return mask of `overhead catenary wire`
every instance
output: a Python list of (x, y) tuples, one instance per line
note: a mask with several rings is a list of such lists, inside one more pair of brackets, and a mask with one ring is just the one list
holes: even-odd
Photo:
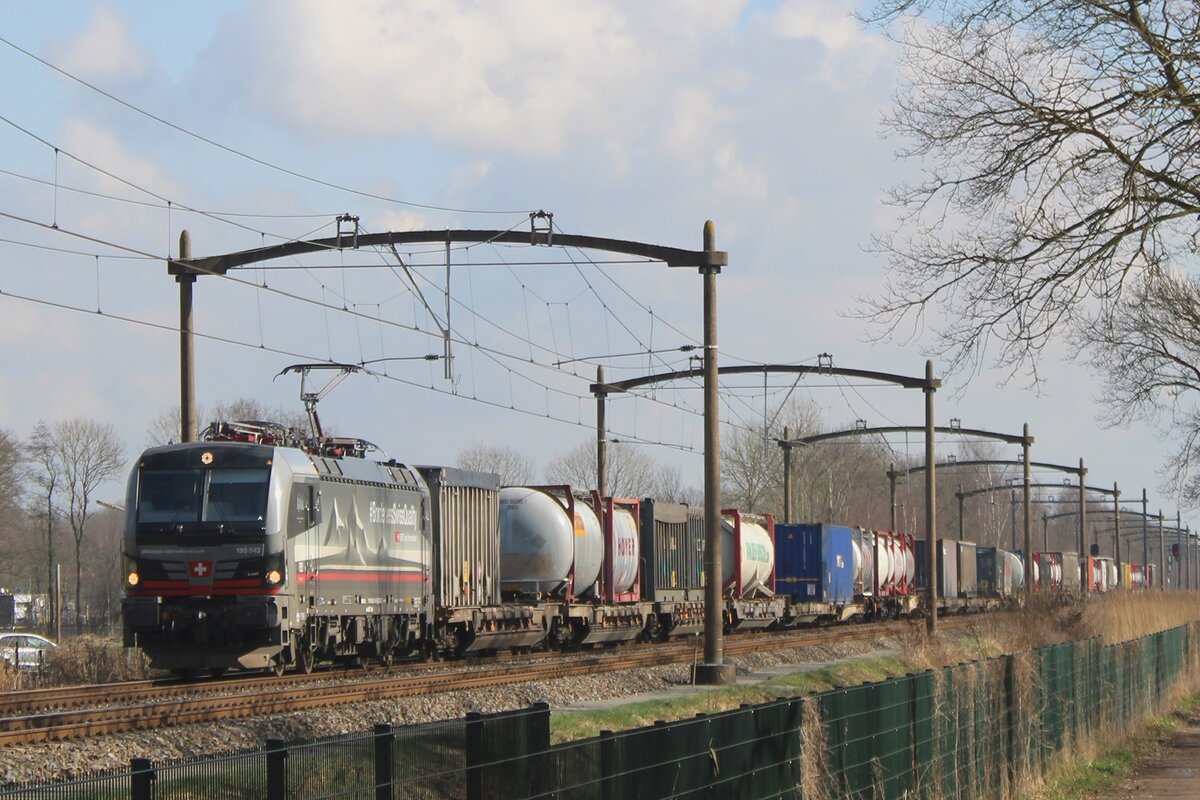
[[(327, 314), (332, 309), (341, 311), (345, 313), (358, 314), (357, 310), (348, 308), (348, 304), (353, 305), (348, 298), (343, 295), (338, 298), (342, 300), (342, 308), (338, 309), (328, 302), (327, 297), (317, 300), (299, 295), (292, 292), (281, 292), (276, 288), (267, 286), (264, 280), (253, 284), (257, 290), (258, 289), (276, 292), (282, 296), (303, 302), (311, 303), (321, 308), (323, 314)], [(640, 341), (638, 335), (623, 321), (616, 315), (610, 305), (600, 294), (594, 285), (592, 285), (582, 273), (577, 259), (570, 259), (568, 263), (572, 264), (588, 286), (588, 289), (604, 309), (607, 317), (615, 320), (621, 325), (623, 330), (636, 341)], [(70, 235), (80, 235), (84, 238), (95, 243), (127, 250), (132, 250), (129, 248), (124, 248), (111, 242), (107, 242), (96, 237), (89, 237), (52, 225), (48, 226), (42, 223), (15, 215), (8, 214), (8, 218), (18, 221), (36, 225)], [(122, 182), (131, 187), (144, 192), (150, 196), (155, 197), (163, 202), (168, 211), (176, 206), (174, 203), (164, 197), (124, 179), (112, 173), (97, 167), (81, 159), (77, 159), (86, 166), (96, 169), (114, 179)], [(300, 237), (284, 237), (264, 231), (256, 231), (248, 226), (240, 225), (239, 227), (259, 233), (259, 235), (264, 237), (268, 235), (277, 238), (293, 241), (301, 239), (310, 234), (306, 234)], [(567, 393), (555, 387), (549, 387), (543, 384), (533, 381), (533, 383), (543, 386), (549, 392), (554, 392), (581, 399), (580, 395)], [(495, 348), (491, 348), (491, 352), (498, 358), (517, 358), (514, 354), (507, 353), (502, 350)], [(135, 250), (133, 252), (145, 258), (156, 258), (162, 260), (167, 260), (160, 256), (156, 256), (153, 254)], [(320, 288), (323, 294), (332, 293), (332, 288), (319, 281), (314, 281)], [(25, 133), (32, 136), (37, 140), (48, 146), (52, 146), (48, 142), (25, 130), (21, 129)], [(415, 326), (399, 326), (407, 328), (426, 335), (431, 335), (426, 332), (421, 330)], [(475, 342), (474, 346), (482, 352), (488, 352), (488, 349), (481, 344)], [(682, 409), (678, 402), (669, 404), (661, 403), (676, 409)], [(238, 280), (229, 275), (220, 275), (227, 280)], [(539, 349), (547, 350), (554, 353), (554, 348), (548, 349), (538, 345)], [(626, 296), (633, 297), (618, 284)], [(662, 402), (656, 398), (647, 398), (654, 402)], [(692, 413), (698, 413), (700, 412), (690, 409), (683, 409)], [(605, 274), (604, 277), (613, 282), (611, 276)], [(378, 321), (381, 315), (377, 313), (374, 318)], [(471, 246), (478, 246), (485, 243), (476, 243)], [(502, 326), (496, 326), (498, 330), (504, 330)], [(101, 254), (90, 253), (93, 257)], [(528, 376), (523, 376), (525, 380), (529, 380)], [(651, 313), (653, 318), (658, 316)], [(198, 209), (195, 213), (202, 213)], [(582, 291), (577, 297), (583, 295)], [(436, 315), (431, 315), (436, 320)], [(470, 248), (462, 248), (466, 251)], [(510, 330), (505, 332), (511, 334)], [(19, 130), (21, 126), (16, 126)], [(491, 244), (495, 247), (495, 242)], [(302, 264), (299, 268), (304, 268)], [(731, 424), (737, 425), (737, 422)], [(662, 363), (667, 364), (663, 360)]]
[(527, 214), (537, 209), (511, 210), (489, 210), (446, 207), (394, 198), (345, 186), (278, 165), (202, 135), (135, 105), (98, 86), (83, 79), (0, 35), (0, 42), (68, 79), (114, 102), (131, 111), (203, 143), (272, 170), (309, 182), (357, 196), (408, 207), (453, 213), (501, 215)]
[[(281, 290), (277, 288), (250, 282), (232, 275), (225, 274), (218, 277), (260, 290), (267, 291), (289, 299), (311, 304), (320, 308), (324, 317), (330, 310), (339, 311), (357, 316), (363, 316), (357, 312), (346, 308), (344, 303), (340, 308), (325, 300), (317, 300)], [(61, 228), (52, 228), (44, 223), (0, 212), (0, 216), (4, 216), (22, 222), (35, 225), (67, 235), (76, 236), (95, 243), (125, 251), (151, 259), (166, 260), (153, 254)], [(551, 387), (531, 381), (549, 391), (575, 398), (582, 396), (566, 392), (556, 387)], [(490, 348), (463, 340), (463, 343), (473, 347), (488, 355)], [(491, 353), (498, 358), (508, 358), (519, 359), (514, 355), (496, 350)], [(434, 335), (415, 327), (398, 325), (388, 322), (392, 325), (427, 335)], [(329, 288), (319, 283), (323, 293)], [(474, 397), (482, 402), (487, 402), (484, 398)], [(523, 379), (529, 380), (528, 376), (521, 375)], [(64, 304), (54, 304), (63, 307), (69, 307)], [(17, 296), (10, 292), (9, 296)], [(327, 356), (332, 357), (332, 351)], [(26, 298), (32, 300), (36, 298)]]
[[(456, 398), (518, 413), (591, 430), (590, 423), (522, 408), (513, 404), (505, 404), (482, 397), (465, 395), (384, 372), (363, 370), (368, 374), (378, 378)], [(85, 314), (91, 317), (101, 317), (115, 321), (154, 329), (172, 334), (178, 334), (178, 327), (125, 315), (107, 313), (70, 304), (0, 290), (0, 299), (11, 299), (65, 311)], [(285, 356), (291, 359), (328, 363), (340, 363), (316, 354), (250, 342), (197, 331), (193, 333), (199, 339)], [(614, 435), (645, 444), (666, 447), (687, 452), (695, 452), (695, 448), (684, 445), (648, 439), (629, 432), (614, 431)]]

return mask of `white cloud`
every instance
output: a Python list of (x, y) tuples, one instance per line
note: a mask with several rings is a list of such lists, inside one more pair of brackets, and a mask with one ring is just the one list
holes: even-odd
[(429, 228), (430, 222), (425, 215), (411, 211), (384, 211), (377, 222), (372, 222), (369, 226), (372, 231), (394, 231), (425, 230)]
[(81, 168), (92, 177), (87, 181), (91, 186), (134, 196), (141, 200), (148, 200), (145, 194), (131, 188), (129, 183), (168, 198), (181, 196), (183, 192), (181, 186), (171, 178), (155, 161), (132, 152), (114, 132), (85, 121), (73, 121), (68, 124), (61, 137), (63, 149), (128, 182), (123, 183), (86, 168)]
[[(236, 61), (259, 60), (246, 75), (253, 100), (316, 131), (378, 135), (427, 133), (439, 139), (479, 146), (499, 147), (527, 154), (561, 152), (573, 132), (592, 127), (609, 128), (615, 100), (632, 91), (651, 70), (655, 52), (638, 36), (638, 21), (607, 5), (586, 3), (548, 5), (534, 2), (473, 4), (382, 0), (365, 0), (339, 5), (334, 14), (326, 2), (268, 2), (256, 8), (253, 23), (241, 18), (218, 48)], [(255, 46), (248, 49), (245, 37), (253, 31)]]
[(825, 54), (817, 77), (834, 87), (847, 87), (861, 84), (874, 72), (887, 52), (886, 42), (880, 36), (868, 33), (854, 16), (854, 3), (843, 0), (785, 0), (769, 22), (769, 28), (778, 36), (790, 39), (816, 41), (823, 49)]
[(450, 196), (461, 196), (470, 194), (492, 173), (492, 164), (487, 161), (475, 161), (457, 170), (452, 176), (448, 185)]
[(94, 12), (86, 27), (76, 33), (56, 49), (55, 59), (62, 68), (85, 79), (111, 82), (139, 78), (146, 74), (150, 66), (150, 58), (136, 46), (130, 35), (129, 27), (124, 18), (110, 5), (95, 6)]

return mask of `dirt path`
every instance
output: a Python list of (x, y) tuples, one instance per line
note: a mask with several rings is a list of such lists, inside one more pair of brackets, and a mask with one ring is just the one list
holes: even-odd
[(1153, 798), (1193, 798), (1200, 800), (1200, 711), (1192, 713), (1186, 721), (1163, 743), (1156, 754), (1138, 765), (1135, 775), (1108, 792), (1097, 796), (1099, 798), (1135, 798), (1142, 800)]

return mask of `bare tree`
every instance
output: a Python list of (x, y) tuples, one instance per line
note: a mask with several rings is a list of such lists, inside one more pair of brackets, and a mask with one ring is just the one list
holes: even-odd
[(40, 556), (35, 548), (29, 546), (29, 521), (24, 504), (28, 496), (26, 489), (29, 472), (24, 461), (23, 444), (9, 431), (0, 429), (0, 550), (6, 555), (0, 565), (0, 572), (5, 587), (32, 586), (41, 569)]
[(797, 449), (793, 453), (793, 491), (795, 520), (808, 522), (825, 521), (883, 528), (890, 522), (887, 504), (887, 474), (890, 452), (879, 441), (847, 439)]
[(819, 408), (811, 402), (792, 401), (783, 406), (775, 408), (758, 429), (744, 426), (728, 428), (721, 436), (721, 465), (724, 505), (735, 506), (749, 512), (767, 512), (780, 513), (782, 505), (783, 455), (778, 442), (786, 430), (790, 438), (801, 438), (818, 432), (822, 427)]
[(1183, 0), (877, 0), (873, 16), (903, 47), (902, 80), (887, 128), (907, 141), (901, 155), (919, 159), (924, 178), (895, 188), (892, 197), (903, 213), (898, 229), (875, 240), (878, 249), (889, 256), (891, 275), (886, 291), (859, 307), (862, 315), (883, 323), (881, 337), (921, 328), (925, 312), (940, 305), (934, 350), (950, 359), (952, 369), (974, 369), (985, 357), (1013, 371), (1030, 368), (1036, 381), (1038, 356), (1055, 335), (1086, 321), (1082, 313), (1089, 300), (1103, 312), (1118, 300), (1127, 278), (1192, 254), (1198, 242), (1195, 220), (1200, 210), (1200, 104), (1196, 101), (1200, 48), (1200, 5)]
[(53, 428), (50, 440), (55, 461), (61, 475), (63, 491), (67, 494), (64, 512), (75, 541), (75, 615), (77, 629), (82, 626), (82, 546), (92, 509), (91, 504), (92, 495), (102, 483), (117, 476), (125, 465), (122, 445), (111, 426), (87, 419), (73, 419), (57, 423)]
[(57, 631), (61, 599), (58, 595), (55, 574), (56, 561), (55, 540), (56, 521), (61, 517), (56, 502), (56, 494), (62, 487), (62, 467), (58, 457), (51, 430), (44, 421), (38, 421), (26, 447), (30, 460), (32, 481), (39, 491), (32, 516), (44, 518), (47, 593), (50, 607), (48, 623), (49, 631)]
[(0, 428), (0, 524), (7, 517), (19, 510), (24, 492), (21, 447), (19, 440), (9, 431)]
[(109, 508), (98, 512), (93, 518), (89, 535), (84, 543), (83, 558), (83, 601), (88, 611), (88, 617), (110, 623), (119, 620), (123, 581), (122, 566), (122, 539), (125, 513)]
[[(621, 497), (654, 497), (658, 499), (683, 502), (688, 494), (683, 487), (679, 467), (663, 465), (633, 443), (619, 442), (608, 448), (608, 489), (611, 495)], [(585, 440), (575, 447), (552, 458), (546, 467), (545, 477), (548, 482), (568, 484), (580, 488), (594, 488), (597, 484), (595, 443), (591, 440)]]
[(1082, 345), (1089, 346), (1090, 363), (1105, 379), (1106, 422), (1117, 425), (1135, 419), (1161, 423), (1172, 442), (1171, 457), (1163, 473), (1170, 488), (1192, 506), (1200, 502), (1200, 407), (1196, 399), (1200, 389), (1200, 281), (1179, 272), (1165, 273), (1154, 271), (1134, 282), (1120, 306), (1093, 326)]
[(533, 459), (520, 453), (509, 447), (496, 447), (477, 442), (469, 445), (460, 452), (457, 459), (458, 466), (464, 469), (495, 473), (500, 475), (502, 483), (506, 485), (520, 485), (534, 482), (536, 473)]

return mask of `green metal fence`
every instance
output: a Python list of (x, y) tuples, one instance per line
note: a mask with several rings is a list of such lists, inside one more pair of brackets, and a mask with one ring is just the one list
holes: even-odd
[(620, 732), (605, 731), (598, 738), (550, 746), (550, 708), (543, 703), (518, 711), (408, 728), (379, 725), (371, 732), (296, 745), (273, 740), (264, 749), (217, 758), (157, 765), (136, 758), (130, 771), (80, 782), (0, 790), (0, 798), (88, 798), (148, 800), (286, 798), (526, 800), (536, 798), (563, 800), (757, 800), (761, 798), (905, 800), (912, 798), (1008, 798), (1045, 771), (1055, 758), (1104, 728), (1133, 721), (1161, 708), (1180, 679), (1200, 669), (1200, 623), (1105, 647), (1094, 639), (794, 698)]

